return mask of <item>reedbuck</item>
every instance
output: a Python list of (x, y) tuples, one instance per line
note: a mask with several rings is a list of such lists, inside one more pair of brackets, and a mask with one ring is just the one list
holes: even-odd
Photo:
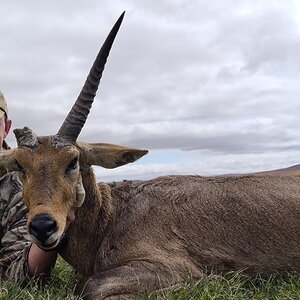
[[(45, 250), (55, 248), (64, 233), (68, 236), (68, 244), (60, 255), (87, 278), (84, 293), (87, 299), (101, 299), (122, 295), (132, 297), (136, 294), (168, 287), (182, 282), (189, 276), (200, 279), (205, 272), (225, 272), (231, 270), (243, 270), (251, 274), (268, 274), (300, 271), (300, 178), (289, 176), (253, 175), (225, 177), (173, 176), (160, 177), (152, 180), (134, 182), (126, 181), (114, 186), (96, 182), (91, 166), (98, 165), (107, 168), (113, 168), (132, 162), (145, 155), (147, 151), (106, 144), (87, 144), (76, 140), (85, 122), (94, 98), (109, 52), (122, 20), (123, 14), (114, 26), (102, 47), (78, 98), (57, 134), (50, 136), (37, 136), (28, 128), (14, 130), (19, 147), (0, 154), (0, 172), (18, 171), (23, 184), (23, 198), (29, 210), (28, 221), (28, 230), (32, 240)], [(66, 225), (67, 213), (76, 206), (75, 221)]]

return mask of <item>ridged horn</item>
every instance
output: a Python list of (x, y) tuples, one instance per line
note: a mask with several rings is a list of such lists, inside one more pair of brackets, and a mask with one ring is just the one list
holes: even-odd
[(13, 131), (17, 140), (18, 147), (24, 147), (34, 149), (36, 148), (38, 143), (37, 136), (30, 128), (26, 127), (25, 127), (21, 129), (14, 129)]
[(77, 99), (63, 123), (59, 130), (57, 134), (61, 137), (71, 142), (75, 142), (84, 125), (88, 115), (98, 88), (102, 75), (109, 53), (113, 43), (121, 24), (125, 14), (125, 10), (119, 18), (111, 30), (105, 41), (102, 46), (97, 56), (88, 76), (84, 85)]

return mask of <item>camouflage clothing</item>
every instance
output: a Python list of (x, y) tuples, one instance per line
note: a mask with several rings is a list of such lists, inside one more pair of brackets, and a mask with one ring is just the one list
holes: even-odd
[(28, 275), (28, 268), (27, 257), (31, 243), (28, 239), (26, 224), (27, 218), (27, 209), (22, 199), (22, 186), (18, 178), (16, 173), (9, 173), (0, 179), (0, 218), (1, 222), (0, 227), (0, 236), (1, 240), (0, 249), (0, 273), (2, 277), (4, 276), (16, 280), (21, 280)]

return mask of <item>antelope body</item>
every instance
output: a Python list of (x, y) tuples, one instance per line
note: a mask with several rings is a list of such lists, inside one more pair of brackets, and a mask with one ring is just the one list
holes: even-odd
[[(103, 299), (107, 296), (156, 290), (182, 282), (191, 275), (195, 278), (201, 278), (206, 271), (223, 272), (234, 270), (243, 270), (252, 275), (258, 274), (267, 275), (277, 273), (300, 272), (300, 196), (300, 177), (261, 175), (250, 175), (235, 177), (167, 176), (147, 181), (133, 182), (125, 182), (112, 187), (101, 183), (98, 187), (102, 193), (102, 205), (94, 201), (94, 197), (87, 198), (79, 210), (74, 224), (69, 227), (68, 234), (72, 239), (63, 257), (88, 278), (85, 292), (92, 294), (91, 299)], [(88, 190), (98, 192), (94, 181), (85, 174), (82, 185)], [(93, 218), (86, 218), (91, 214)]]
[[(86, 278), (84, 293), (87, 299), (103, 299), (115, 296), (130, 295), (161, 289), (182, 282), (190, 275), (200, 279), (205, 271), (225, 272), (231, 270), (243, 270), (251, 274), (300, 272), (300, 178), (291, 176), (253, 175), (229, 177), (167, 176), (146, 181), (126, 182), (114, 186), (96, 182), (91, 166), (99, 165), (109, 169), (137, 160), (148, 151), (107, 144), (87, 144), (76, 140), (84, 124), (96, 92), (109, 51), (122, 20), (123, 14), (113, 28), (98, 55), (80, 95), (57, 134), (53, 136), (38, 137), (27, 127), (15, 130), (18, 148), (0, 153), (0, 174), (17, 170), (23, 183), (23, 198), (29, 210), (28, 221), (28, 230), (32, 240), (44, 249), (52, 249), (58, 245), (62, 236), (65, 232), (69, 240), (61, 255)], [(69, 225), (66, 220), (68, 211), (77, 206), (75, 221)]]

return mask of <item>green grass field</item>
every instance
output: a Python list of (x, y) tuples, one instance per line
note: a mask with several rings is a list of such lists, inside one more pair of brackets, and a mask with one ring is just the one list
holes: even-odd
[[(242, 300), (246, 299), (267, 300), (300, 300), (300, 275), (291, 275), (284, 278), (277, 277), (273, 277), (266, 279), (259, 278), (251, 279), (244, 275), (236, 273), (230, 273), (223, 277), (210, 275), (200, 281), (196, 282), (189, 280), (182, 286), (154, 295), (141, 295), (140, 299), (147, 300), (158, 299), (163, 300), (167, 299), (194, 300), (213, 300), (233, 299)], [(13, 300), (56, 300), (60, 299), (73, 300), (78, 300), (83, 298), (75, 294), (76, 283), (80, 280), (80, 276), (75, 274), (71, 267), (61, 259), (59, 259), (51, 278), (48, 282), (42, 285), (35, 282), (28, 283), (25, 287), (9, 282), (1, 282), (0, 300), (8, 299)]]

